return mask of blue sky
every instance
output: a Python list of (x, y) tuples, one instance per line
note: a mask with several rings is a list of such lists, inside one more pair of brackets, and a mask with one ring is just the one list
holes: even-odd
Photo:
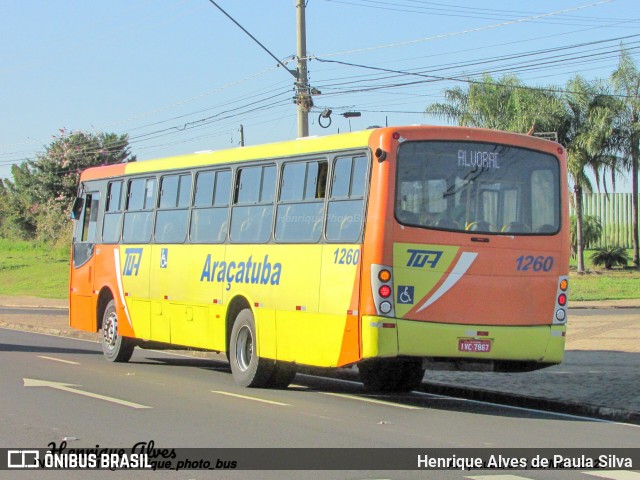
[[(189, 152), (238, 146), (239, 128), (242, 123), (247, 145), (296, 138), (296, 109), (293, 103), (293, 78), (207, 0), (0, 0), (0, 123), (0, 177), (10, 176), (10, 165), (35, 156), (62, 129), (130, 133), (132, 150), (140, 160)], [(615, 69), (621, 37), (636, 61), (640, 63), (640, 3), (635, 0), (441, 1), (409, 0), (308, 0), (306, 12), (310, 83), (323, 93), (313, 98), (316, 105), (310, 115), (310, 135), (320, 135), (361, 129), (373, 125), (445, 123), (422, 113), (429, 103), (441, 101), (444, 89), (466, 85), (455, 78), (513, 74), (532, 86), (562, 85), (577, 73), (589, 79), (606, 78)], [(218, 4), (293, 69), (296, 47), (295, 0), (217, 0)], [(320, 127), (317, 117), (325, 107), (333, 110), (330, 128)], [(433, 78), (374, 70), (370, 67), (433, 76)], [(341, 113), (358, 110), (363, 116), (346, 120)], [(629, 187), (621, 180), (622, 191)]]

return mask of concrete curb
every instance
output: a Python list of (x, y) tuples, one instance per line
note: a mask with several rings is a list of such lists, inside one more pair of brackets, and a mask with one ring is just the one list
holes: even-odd
[(492, 390), (466, 388), (452, 385), (434, 382), (422, 382), (422, 391), (434, 394), (511, 406), (521, 408), (538, 410), (596, 419), (640, 425), (640, 413), (626, 410), (596, 405), (583, 404), (555, 399), (536, 397), (530, 397), (522, 395)]
[(57, 336), (61, 336), (90, 341), (99, 342), (99, 333), (94, 333), (69, 329), (61, 329), (21, 323), (17, 322), (10, 322), (0, 321), (0, 328), (4, 328), (21, 331), (38, 333)]

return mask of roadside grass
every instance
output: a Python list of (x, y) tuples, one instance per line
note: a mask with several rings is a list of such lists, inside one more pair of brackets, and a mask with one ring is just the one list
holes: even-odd
[(0, 238), (0, 294), (11, 296), (32, 296), (44, 298), (62, 299), (67, 298), (68, 290), (69, 260), (69, 246), (57, 247), (30, 241), (12, 241)]
[[(594, 250), (585, 250), (584, 254), (585, 264), (585, 273), (581, 274), (576, 273), (577, 265), (576, 259), (570, 258), (570, 280), (569, 299), (576, 301), (591, 300), (640, 299), (640, 270), (631, 267), (623, 268), (615, 268), (608, 271), (603, 268), (592, 266), (591, 257)], [(628, 256), (632, 259), (632, 251), (627, 249)]]
[[(68, 290), (69, 258), (69, 246), (53, 247), (41, 243), (29, 241), (11, 241), (0, 238), (0, 295), (18, 296), (25, 295), (45, 298), (62, 299), (67, 298)], [(570, 285), (569, 298), (574, 301), (587, 300), (640, 299), (640, 270), (629, 268), (618, 268), (608, 271), (593, 266), (590, 259), (592, 251), (585, 251), (585, 265), (587, 272), (583, 274), (576, 274), (576, 259), (570, 259)]]

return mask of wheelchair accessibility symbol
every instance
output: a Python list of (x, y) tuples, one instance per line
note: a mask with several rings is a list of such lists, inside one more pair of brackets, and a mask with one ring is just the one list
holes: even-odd
[(161, 251), (160, 268), (167, 268), (168, 264), (168, 249), (166, 248), (162, 248)]
[(405, 286), (399, 285), (397, 292), (397, 304), (414, 304), (414, 286)]

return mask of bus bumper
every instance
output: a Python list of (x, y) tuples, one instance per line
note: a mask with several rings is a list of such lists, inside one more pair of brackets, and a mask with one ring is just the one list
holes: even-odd
[(407, 356), (412, 357), (450, 359), (502, 360), (520, 362), (531, 362), (551, 365), (560, 363), (563, 359), (564, 353), (566, 325), (518, 326), (497, 326), (446, 324), (371, 316), (362, 316), (362, 332), (363, 358)]

